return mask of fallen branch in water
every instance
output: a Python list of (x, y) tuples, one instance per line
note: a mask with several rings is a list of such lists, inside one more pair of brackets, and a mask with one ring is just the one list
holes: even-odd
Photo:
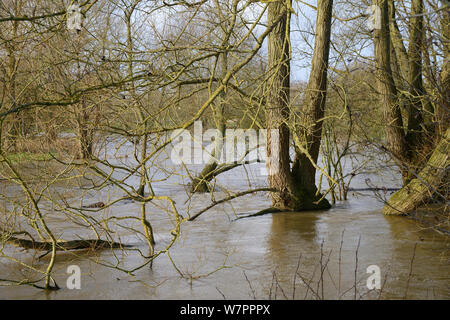
[[(94, 250), (112, 248), (127, 248), (132, 247), (132, 245), (122, 244), (120, 243), (107, 241), (99, 239), (90, 239), (86, 240), (71, 240), (67, 241), (63, 240), (58, 240), (57, 243), (56, 250), (71, 250), (90, 249)], [(6, 242), (22, 248), (29, 249), (44, 251), (52, 251), (52, 245), (51, 241), (45, 241), (45, 242), (23, 239), (11, 236), (6, 237)]]

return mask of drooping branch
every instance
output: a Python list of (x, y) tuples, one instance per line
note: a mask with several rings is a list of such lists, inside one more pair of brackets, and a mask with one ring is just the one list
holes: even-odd
[(224, 198), (218, 201), (214, 201), (212, 204), (205, 208), (201, 210), (197, 213), (191, 216), (188, 220), (188, 221), (192, 221), (194, 220), (202, 214), (217, 205), (234, 199), (240, 197), (250, 194), (258, 192), (276, 192), (276, 189), (272, 188), (257, 188), (259, 189), (254, 189), (245, 191), (243, 192), (239, 192), (230, 196)]

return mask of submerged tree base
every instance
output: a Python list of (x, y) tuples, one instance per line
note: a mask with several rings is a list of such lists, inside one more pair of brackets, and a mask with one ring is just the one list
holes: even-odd
[[(317, 188), (313, 182), (308, 183), (308, 182), (299, 183), (297, 179), (297, 181), (292, 181), (290, 185), (290, 191), (286, 191), (278, 197), (272, 197), (278, 201), (274, 202), (272, 206), (288, 212), (293, 211), (322, 210), (330, 209), (331, 205), (329, 201), (325, 198), (325, 196), (318, 192)], [(298, 172), (294, 173), (298, 176)]]
[[(450, 129), (447, 129), (445, 134), (433, 152), (427, 164), (420, 172), (415, 179), (413, 179), (405, 186), (393, 195), (388, 201), (383, 209), (383, 213), (387, 215), (404, 215), (408, 214), (431, 198), (438, 191), (443, 179), (448, 173), (448, 169), (450, 165)], [(444, 183), (448, 183), (446, 180)]]
[(297, 212), (298, 213), (303, 211), (326, 210), (331, 208), (331, 206), (327, 199), (323, 198), (319, 198), (317, 203), (311, 202), (302, 206), (294, 208), (284, 208), (270, 207), (257, 212), (252, 214), (246, 215), (241, 216), (235, 219), (236, 220), (247, 218), (260, 216), (268, 214), (281, 213), (285, 212), (286, 213), (293, 213)]
[(316, 193), (305, 192), (301, 194), (300, 200), (297, 201), (296, 206), (293, 207), (293, 211), (319, 210), (326, 210), (331, 208), (331, 204), (330, 203), (324, 196), (320, 194), (316, 195)]

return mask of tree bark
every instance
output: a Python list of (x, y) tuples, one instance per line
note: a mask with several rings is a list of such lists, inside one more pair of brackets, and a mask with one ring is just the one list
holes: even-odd
[(77, 112), (78, 137), (79, 147), (78, 158), (84, 160), (89, 159), (92, 154), (93, 148), (93, 136), (94, 134), (92, 126), (90, 122), (89, 111), (87, 105), (86, 97), (82, 97), (81, 102), (79, 106), (81, 108)]
[[(147, 147), (148, 136), (147, 132), (148, 126), (148, 121), (143, 109), (143, 106), (137, 96), (136, 87), (134, 81), (131, 81), (129, 92), (133, 99), (136, 106), (139, 123), (142, 127), (142, 132), (139, 138), (140, 142), (140, 179), (139, 186), (136, 192), (139, 196), (144, 197), (145, 195), (145, 188), (147, 184), (150, 194), (154, 194), (153, 193), (148, 177), (146, 161), (147, 157)], [(124, 11), (124, 17), (126, 22), (128, 58), (128, 74), (131, 79), (134, 74), (134, 68), (133, 64), (134, 60), (134, 46), (132, 34), (132, 17), (138, 5), (139, 1), (135, 0)], [(146, 201), (142, 201), (140, 204), (141, 224), (144, 230), (145, 237), (149, 248), (149, 257), (153, 256), (155, 244), (154, 233), (151, 223), (147, 219)], [(154, 261), (150, 261), (150, 269), (152, 266)]]
[(442, 135), (449, 126), (450, 124), (450, 14), (449, 10), (443, 10), (440, 23), (441, 25), (441, 34), (444, 51), (444, 59), (440, 76), (440, 98), (436, 106), (436, 113), (437, 123), (436, 130), (438, 136)]
[[(215, 138), (214, 144), (214, 148), (212, 152), (210, 161), (205, 166), (199, 175), (193, 178), (191, 192), (209, 192), (210, 190), (209, 182), (218, 174), (215, 172), (219, 164), (218, 161), (220, 160), (223, 150), (226, 128), (224, 112), (225, 111), (226, 95), (225, 91), (222, 91), (213, 106), (213, 116), (218, 133)], [(224, 78), (228, 71), (228, 65), (227, 52), (223, 52), (220, 56), (221, 74), (222, 74), (221, 78)]]
[[(412, 0), (409, 22), (409, 40), (408, 53), (406, 51), (401, 34), (395, 19), (395, 10), (394, 1), (378, 0), (373, 2), (381, 8), (381, 29), (374, 31), (375, 56), (376, 60), (378, 89), (381, 94), (385, 120), (387, 124), (386, 128), (388, 148), (400, 164), (404, 185), (425, 165), (429, 154), (428, 145), (433, 146), (434, 142), (434, 132), (431, 120), (434, 110), (432, 103), (426, 98), (427, 94), (423, 84), (423, 65), (422, 58), (423, 45), (424, 9), (423, 0)], [(401, 87), (399, 92), (393, 79), (393, 75), (390, 66), (398, 62), (399, 71), (397, 77), (397, 85)], [(404, 129), (400, 106), (404, 106), (407, 116), (407, 128)], [(390, 21), (388, 21), (386, 10), (390, 12)], [(388, 48), (389, 43), (394, 47)], [(406, 95), (401, 93), (407, 91)]]
[(389, 1), (388, 5), (389, 7), (389, 14), (390, 18), (389, 23), (389, 27), (393, 49), (395, 53), (398, 64), (399, 69), (399, 73), (397, 75), (402, 88), (406, 88), (407, 84), (406, 83), (408, 79), (409, 69), (408, 55), (406, 49), (404, 45), (403, 39), (396, 20), (396, 10), (395, 6), (394, 1)]
[(315, 179), (316, 169), (312, 162), (317, 163), (321, 141), (322, 133), (322, 121), (325, 111), (327, 88), (327, 77), (330, 43), (333, 0), (322, 0), (318, 1), (317, 12), (315, 42), (310, 77), (306, 90), (304, 104), (299, 116), (300, 119), (296, 134), (296, 146), (294, 163), (292, 172), (298, 193), (299, 201), (302, 207), (309, 209), (322, 209), (331, 207), (329, 202), (318, 193), (315, 183)]
[(410, 35), (408, 52), (409, 68), (409, 76), (408, 80), (410, 97), (408, 107), (408, 125), (406, 139), (409, 151), (408, 157), (412, 165), (418, 162), (416, 156), (424, 137), (424, 119), (423, 106), (428, 105), (425, 100), (425, 90), (423, 86), (422, 73), (422, 56), (423, 34), (423, 0), (413, 0), (411, 4), (411, 14), (409, 31)]
[(390, 55), (390, 45), (391, 41), (390, 34), (389, 25), (388, 4), (388, 0), (374, 0), (374, 4), (380, 8), (381, 12), (380, 20), (382, 28), (374, 30), (374, 50), (375, 56), (377, 85), (383, 110), (384, 118), (386, 122), (386, 132), (388, 149), (399, 161), (405, 161), (405, 155), (407, 150), (402, 117), (396, 89), (392, 74)]
[(424, 202), (432, 197), (439, 187), (444, 178), (448, 172), (450, 164), (450, 129), (448, 128), (445, 135), (436, 147), (425, 167), (420, 172), (417, 177), (413, 179), (405, 186), (391, 197), (388, 201), (383, 210), (383, 213), (387, 215), (404, 215), (409, 213)]
[(291, 0), (284, 1), (270, 2), (268, 12), (268, 22), (273, 23), (278, 16), (284, 11), (283, 17), (270, 34), (268, 38), (268, 45), (269, 69), (272, 74), (269, 84), (267, 103), (267, 156), (268, 180), (270, 187), (279, 191), (277, 192), (271, 192), (273, 207), (285, 210), (291, 210), (295, 201), (293, 193), (294, 187), (290, 169), (290, 160), (289, 151), (290, 131), (287, 123), (290, 116), (289, 104), (290, 100), (290, 43), (289, 39), (290, 27), (290, 10)]
[[(12, 36), (10, 40), (5, 42), (5, 49), (7, 56), (7, 61), (5, 58), (6, 66), (6, 87), (5, 85), (6, 93), (6, 105), (12, 108), (18, 103), (17, 98), (17, 83), (18, 61), (16, 56), (18, 51), (18, 37), (19, 21), (11, 21), (12, 32)], [(1, 136), (5, 138), (2, 142), (2, 146), (5, 150), (14, 152), (19, 151), (17, 143), (21, 132), (21, 114), (15, 113), (9, 116), (9, 120), (6, 124), (5, 132)], [(15, 15), (19, 15), (21, 9), (19, 4), (15, 2), (13, 10)]]
[[(290, 67), (290, 48), (289, 35), (290, 11), (286, 12), (286, 16), (269, 37), (269, 69), (273, 74), (270, 84), (270, 90), (268, 95), (267, 128), (267, 145), (269, 185), (278, 191), (272, 193), (273, 208), (280, 210), (291, 210), (295, 211), (304, 210), (325, 209), (330, 207), (329, 202), (318, 193), (315, 184), (315, 165), (318, 157), (322, 130), (322, 119), (324, 114), (326, 98), (328, 60), (330, 44), (331, 22), (333, 0), (320, 0), (317, 7), (316, 36), (310, 78), (306, 92), (306, 97), (299, 123), (294, 134), (294, 139), (296, 144), (294, 164), (291, 171), (290, 165), (289, 148), (290, 130), (288, 124), (290, 117), (289, 85)], [(286, 3), (278, 2), (271, 3), (269, 7), (269, 21), (278, 15), (284, 4), (290, 8), (291, 2)]]

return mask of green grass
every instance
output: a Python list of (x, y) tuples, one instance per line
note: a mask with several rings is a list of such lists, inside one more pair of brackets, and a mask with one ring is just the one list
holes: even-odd
[(7, 159), (14, 163), (20, 162), (35, 161), (46, 161), (52, 159), (52, 154), (50, 153), (41, 153), (21, 152), (17, 152), (15, 153), (11, 153), (7, 155)]

